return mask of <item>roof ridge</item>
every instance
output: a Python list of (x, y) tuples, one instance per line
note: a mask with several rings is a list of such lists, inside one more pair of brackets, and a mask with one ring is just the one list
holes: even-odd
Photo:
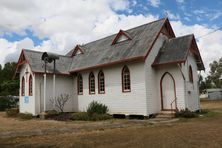
[[(125, 32), (129, 31), (133, 29), (134, 29), (147, 25), (158, 22), (159, 21), (165, 20), (167, 18), (163, 18), (150, 22), (137, 26), (134, 27), (126, 30), (118, 29), (124, 31)], [(85, 45), (80, 45), (80, 47), (84, 47), (86, 45), (97, 41), (102, 40), (117, 34), (120, 32), (118, 30), (118, 32), (111, 35), (109, 35), (105, 37), (103, 37), (99, 39), (83, 44)]]
[(170, 40), (168, 41), (173, 40), (183, 38), (183, 37), (194, 36), (194, 34), (189, 34), (188, 35), (184, 35), (177, 37), (168, 39)]
[[(45, 52), (39, 51), (28, 49), (22, 49), (23, 51), (30, 52), (40, 53), (44, 53)], [(70, 58), (72, 58), (66, 55), (63, 55), (55, 53), (59, 56), (65, 57)], [(56, 52), (52, 52), (50, 53), (54, 53)]]

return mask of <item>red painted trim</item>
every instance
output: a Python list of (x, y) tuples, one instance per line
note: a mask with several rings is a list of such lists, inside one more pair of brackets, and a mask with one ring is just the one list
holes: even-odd
[(113, 41), (112, 42), (111, 46), (112, 45), (116, 44), (116, 43), (120, 36), (121, 38), (121, 35), (123, 35), (129, 39), (127, 40), (131, 40), (133, 39), (122, 30), (120, 30), (117, 34)]
[[(172, 110), (170, 109), (164, 109), (163, 106), (163, 97), (162, 86), (162, 82), (165, 75), (167, 74), (172, 78), (174, 85), (174, 96), (176, 100), (176, 86), (174, 77), (168, 72), (165, 72), (162, 76), (160, 82), (160, 88), (161, 102), (161, 109), (164, 110)], [(177, 99), (175, 102), (175, 109), (177, 109)]]
[(162, 30), (166, 24), (169, 25), (170, 28), (174, 36), (172, 37), (175, 37), (175, 35), (173, 31), (169, 21), (168, 18), (166, 18), (164, 23), (163, 24), (161, 28), (157, 34), (154, 40), (148, 50), (144, 58), (144, 61), (148, 56), (155, 43), (159, 36), (162, 31)]
[[(29, 86), (29, 96), (32, 96), (33, 94), (33, 79), (31, 74), (30, 74), (28, 82)], [(31, 82), (32, 80), (32, 84)], [(32, 85), (32, 86), (31, 87), (31, 85)], [(31, 88), (31, 89), (30, 90), (30, 88)]]
[(79, 45), (75, 45), (77, 46), (75, 47), (73, 52), (71, 56), (71, 57), (75, 56), (78, 50), (80, 50), (81, 54), (83, 54), (84, 53), (80, 46)]
[[(95, 94), (96, 91), (95, 88), (96, 88), (95, 85), (95, 77), (93, 72), (90, 72), (88, 80), (90, 81), (88, 81), (89, 87), (89, 94), (91, 95)], [(90, 82), (91, 78), (91, 74), (93, 76), (94, 80), (94, 89), (95, 91), (93, 93), (91, 90), (91, 80)]]
[[(72, 76), (70, 74), (64, 73), (56, 73), (56, 75), (67, 76)], [(41, 75), (45, 73), (43, 72), (33, 72), (33, 74), (36, 74), (39, 75), (37, 74)], [(49, 75), (54, 75), (54, 73), (50, 73), (52, 72), (48, 73), (45, 74)]]
[(189, 82), (192, 83), (193, 83), (193, 71), (191, 65), (189, 65)]
[(157, 67), (164, 66), (172, 64), (176, 64), (180, 63), (178, 64), (183, 63), (187, 60), (183, 59), (185, 60), (171, 61), (159, 64), (154, 63), (150, 66), (155, 67)]
[[(26, 63), (29, 65), (30, 68), (32, 73), (34, 73), (34, 71), (32, 70), (32, 67), (31, 67), (30, 63), (27, 58), (27, 59), (23, 48), (21, 53), (19, 57), (19, 59), (16, 66), (16, 69), (12, 79), (15, 79), (16, 76), (16, 74), (20, 66)], [(24, 56), (25, 59), (24, 58), (25, 62), (22, 62), (21, 60), (22, 60), (22, 56)], [(21, 62), (20, 62), (21, 61)]]
[(25, 79), (23, 75), (21, 85), (21, 96), (25, 96)]
[[(131, 92), (131, 79), (130, 72), (129, 68), (125, 65), (122, 69), (121, 76), (122, 80), (121, 78), (122, 82), (122, 91), (123, 93), (130, 92)], [(123, 84), (124, 79), (123, 76), (123, 72), (125, 68), (127, 68), (129, 72), (129, 77), (130, 85), (130, 89), (129, 90), (125, 90), (124, 87), (124, 82)]]
[[(79, 95), (83, 95), (83, 79), (81, 74), (78, 74), (77, 77), (77, 94)], [(79, 91), (79, 84), (80, 86), (79, 81), (79, 76), (82, 80), (82, 92)]]
[(83, 68), (77, 69), (69, 72), (72, 73), (82, 71), (96, 69), (97, 68), (109, 66), (118, 64), (126, 62), (135, 61), (144, 61), (144, 57), (143, 56), (140, 56), (136, 57), (125, 59), (112, 62), (103, 64), (101, 64), (94, 66)]
[[(105, 94), (105, 76), (103, 71), (101, 69), (98, 74), (98, 94)], [(101, 75), (99, 74), (103, 74), (104, 80), (104, 92), (101, 92), (100, 89), (100, 77)]]

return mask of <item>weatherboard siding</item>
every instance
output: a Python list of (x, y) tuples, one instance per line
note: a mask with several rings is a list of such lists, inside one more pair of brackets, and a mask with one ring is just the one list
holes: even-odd
[(145, 84), (146, 88), (145, 90), (146, 94), (146, 98), (147, 114), (149, 114), (158, 113), (161, 109), (160, 99), (158, 98), (159, 90), (158, 92), (159, 85), (157, 82), (157, 73), (158, 71), (151, 66), (155, 59), (158, 54), (159, 51), (167, 37), (165, 35), (161, 34), (160, 34), (147, 58), (145, 61), (144, 69), (145, 73)]
[[(195, 59), (191, 53), (190, 52), (187, 58), (187, 62), (186, 60), (185, 66), (184, 64), (182, 68), (185, 78), (186, 82), (185, 87), (185, 92), (186, 104), (186, 108), (187, 108), (192, 111), (199, 110), (200, 106), (199, 101), (199, 94), (198, 79), (197, 66), (195, 60)], [(189, 82), (189, 66), (191, 65), (193, 73), (193, 83)]]
[[(68, 94), (70, 97), (69, 101), (65, 104), (64, 110), (65, 112), (69, 112), (74, 111), (74, 108), (75, 104), (74, 99), (76, 99), (73, 95), (73, 80), (71, 76), (64, 76), (56, 75), (56, 79), (55, 96), (57, 97), (61, 95), (62, 94)], [(35, 88), (36, 94), (36, 98), (35, 96), (36, 102), (36, 112), (39, 113), (43, 111), (44, 107), (44, 96), (43, 98), (44, 92), (44, 82), (43, 75), (37, 74), (36, 73), (35, 79), (36, 77), (36, 81), (35, 85), (36, 89)], [(53, 75), (47, 75), (46, 82), (46, 110), (52, 110), (53, 108), (52, 102), (49, 100), (52, 99), (53, 93)]]
[[(144, 65), (141, 61), (136, 63), (128, 63), (126, 64), (128, 67), (130, 71), (131, 85), (131, 92), (122, 92), (122, 83), (121, 74), (124, 64), (123, 64), (116, 66), (110, 66), (110, 67), (93, 70), (91, 71), (94, 73), (95, 79), (95, 83), (96, 93), (94, 94), (89, 94), (89, 84), (88, 80), (90, 71), (86, 71), (81, 73), (83, 78), (83, 95), (78, 95), (78, 110), (81, 111), (86, 111), (87, 108), (90, 103), (94, 100), (104, 104), (108, 106), (110, 115), (111, 114), (130, 114), (147, 115), (146, 112), (146, 102), (145, 83), (144, 78), (145, 80), (144, 69)], [(105, 94), (98, 94), (98, 74), (99, 70), (103, 70), (105, 77)], [(75, 87), (77, 86), (76, 78), (75, 76), (74, 83), (76, 84)]]
[[(19, 102), (19, 109), (21, 113), (30, 113), (34, 115), (36, 114), (35, 109), (35, 99), (34, 99), (36, 94), (35, 93), (35, 87), (34, 85), (35, 81), (35, 77), (31, 71), (30, 66), (28, 64), (24, 64), (21, 68), (20, 73), (20, 81)], [(32, 96), (29, 96), (29, 76), (32, 75), (33, 79), (33, 92)], [(25, 95), (23, 96), (21, 95), (22, 79), (23, 75), (25, 79)], [(25, 97), (29, 98), (25, 101)], [(27, 75), (26, 73), (27, 71)]]

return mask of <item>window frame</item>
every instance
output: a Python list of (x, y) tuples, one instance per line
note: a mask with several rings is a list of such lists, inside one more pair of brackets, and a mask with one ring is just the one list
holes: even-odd
[(193, 83), (193, 71), (191, 65), (189, 67), (189, 82), (192, 83)]
[(33, 94), (33, 78), (31, 74), (30, 73), (29, 80), (29, 96), (32, 96)]
[[(128, 67), (126, 66), (125, 65), (122, 69), (121, 77), (122, 79), (122, 92), (125, 92), (123, 93), (127, 92), (131, 92), (131, 82), (130, 71)], [(129, 89), (125, 89), (126, 87), (126, 85), (125, 87), (126, 83), (127, 82), (123, 82), (125, 81), (124, 75), (125, 77), (125, 71), (128, 70), (129, 80), (129, 82), (128, 81), (127, 83), (130, 83), (129, 84)]]
[[(77, 79), (77, 94), (79, 95), (83, 95), (83, 79), (81, 74), (78, 74)], [(82, 86), (82, 91), (80, 93), (80, 79), (79, 79), (80, 77), (82, 81), (82, 85), (81, 88)]]
[[(101, 94), (105, 94), (105, 76), (103, 71), (99, 71), (98, 76), (98, 93)], [(103, 76), (103, 86), (104, 90), (102, 92), (101, 89), (101, 78), (100, 80), (101, 76)]]
[[(90, 72), (89, 77), (89, 94), (91, 95), (96, 93), (95, 87), (96, 89), (95, 84), (95, 76), (93, 72)], [(91, 81), (92, 77), (94, 80), (94, 88), (93, 86), (94, 90), (93, 92), (92, 90), (92, 86), (90, 85), (92, 85)]]
[(23, 75), (21, 85), (21, 96), (25, 96), (25, 79)]

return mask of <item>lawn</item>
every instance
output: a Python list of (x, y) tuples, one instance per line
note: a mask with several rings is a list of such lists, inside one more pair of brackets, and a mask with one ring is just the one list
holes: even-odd
[(0, 143), (1, 147), (11, 147), (15, 146), (20, 147), (103, 147), (128, 147), (165, 147), (163, 148), (172, 147), (213, 147), (222, 147), (222, 125), (221, 127), (222, 119), (222, 101), (202, 101), (201, 106), (203, 109), (207, 109), (211, 112), (203, 117), (193, 119), (181, 120), (177, 122), (160, 124), (152, 124), (146, 120), (112, 120), (96, 122), (79, 122), (81, 121), (66, 122), (47, 120), (43, 120), (35, 119), (24, 121), (12, 118), (6, 118), (4, 112), (0, 112)]

